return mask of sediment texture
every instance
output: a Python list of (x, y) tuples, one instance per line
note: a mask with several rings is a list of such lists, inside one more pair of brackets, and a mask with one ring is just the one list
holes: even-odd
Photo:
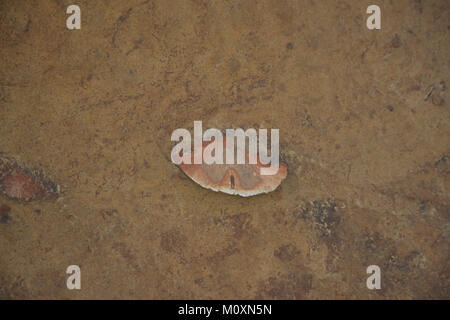
[[(34, 168), (43, 168), (64, 190), (57, 200), (21, 202), (0, 195), (0, 298), (28, 298), (226, 298), (314, 299), (321, 298), (449, 298), (449, 111), (450, 1), (382, 1), (382, 30), (372, 32), (366, 28), (366, 1), (76, 1), (82, 12), (82, 30), (66, 30), (66, 9), (73, 1), (44, 1), (4, 0), (0, 4), (0, 151)], [(170, 162), (171, 132), (177, 128), (192, 129), (194, 120), (202, 120), (204, 128), (279, 128), (282, 157), (290, 171), (279, 189), (269, 194), (250, 198), (235, 197), (200, 188)], [(66, 268), (73, 263), (81, 267), (83, 289), (70, 291), (66, 287)], [(381, 266), (382, 290), (366, 289), (366, 267), (373, 264)]]

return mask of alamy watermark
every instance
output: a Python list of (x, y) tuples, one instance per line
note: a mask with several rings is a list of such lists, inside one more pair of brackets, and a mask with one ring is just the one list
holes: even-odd
[[(250, 128), (245, 131), (242, 128), (225, 130), (225, 139), (221, 130), (214, 128), (207, 129), (203, 134), (202, 121), (194, 121), (194, 148), (192, 149), (191, 139), (191, 134), (187, 129), (179, 128), (173, 131), (171, 137), (171, 141), (180, 141), (173, 148), (171, 154), (171, 159), (174, 164), (178, 165), (182, 163), (187, 164), (191, 164), (193, 159), (193, 164), (225, 164), (229, 165), (236, 164), (246, 164), (248, 159), (249, 164), (256, 164), (260, 163), (267, 166), (261, 166), (260, 171), (260, 175), (274, 175), (278, 172), (279, 166), (279, 129), (270, 129), (270, 156), (267, 149), (268, 129), (257, 129)], [(203, 148), (203, 141), (212, 141)], [(248, 138), (248, 152), (246, 152), (246, 141)]]

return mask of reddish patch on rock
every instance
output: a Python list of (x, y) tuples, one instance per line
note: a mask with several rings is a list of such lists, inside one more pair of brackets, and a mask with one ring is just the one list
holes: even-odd
[(11, 210), (12, 209), (8, 206), (4, 204), (3, 204), (1, 205), (0, 206), (0, 214), (6, 214), (10, 212)]
[(400, 39), (396, 33), (392, 41), (391, 42), (392, 47), (395, 48), (399, 48), (402, 44), (402, 43)]
[(38, 172), (34, 172), (26, 168), (20, 166), (13, 159), (5, 158), (0, 158), (0, 191), (7, 196), (13, 199), (29, 201), (34, 200), (55, 199), (58, 195), (58, 186)]

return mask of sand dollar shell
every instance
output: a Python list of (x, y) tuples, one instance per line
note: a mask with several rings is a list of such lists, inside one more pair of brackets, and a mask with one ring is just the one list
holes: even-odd
[(270, 167), (265, 165), (257, 157), (257, 164), (248, 164), (249, 154), (245, 152), (246, 160), (246, 164), (194, 164), (193, 161), (195, 153), (202, 152), (206, 146), (213, 142), (204, 142), (202, 148), (198, 150), (193, 149), (191, 157), (191, 164), (180, 163), (179, 167), (184, 173), (194, 181), (203, 187), (214, 191), (246, 197), (270, 192), (275, 190), (287, 176), (287, 165), (281, 162), (277, 173), (272, 175), (260, 175), (261, 167)]

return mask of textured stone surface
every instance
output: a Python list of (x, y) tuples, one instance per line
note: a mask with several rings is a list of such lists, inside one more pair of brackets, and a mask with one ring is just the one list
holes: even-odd
[[(45, 172), (62, 188), (59, 200), (23, 203), (0, 196), (0, 298), (245, 298), (306, 299), (329, 298), (449, 298), (449, 197), (450, 145), (449, 110), (450, 6), (448, 1), (382, 1), (382, 30), (369, 32), (365, 25), (367, 1), (77, 1), (82, 11), (82, 30), (70, 31), (65, 28), (66, 9), (73, 1), (39, 1), (5, 0), (0, 2), (0, 151)], [(193, 120), (202, 120), (205, 127), (280, 128), (281, 151), (290, 171), (278, 191), (248, 199), (207, 191), (189, 180), (170, 161), (170, 134), (176, 127), (192, 128)], [(82, 290), (67, 291), (65, 268), (73, 263), (82, 267)], [(382, 290), (373, 291), (366, 289), (366, 267), (372, 264), (381, 266)]]

